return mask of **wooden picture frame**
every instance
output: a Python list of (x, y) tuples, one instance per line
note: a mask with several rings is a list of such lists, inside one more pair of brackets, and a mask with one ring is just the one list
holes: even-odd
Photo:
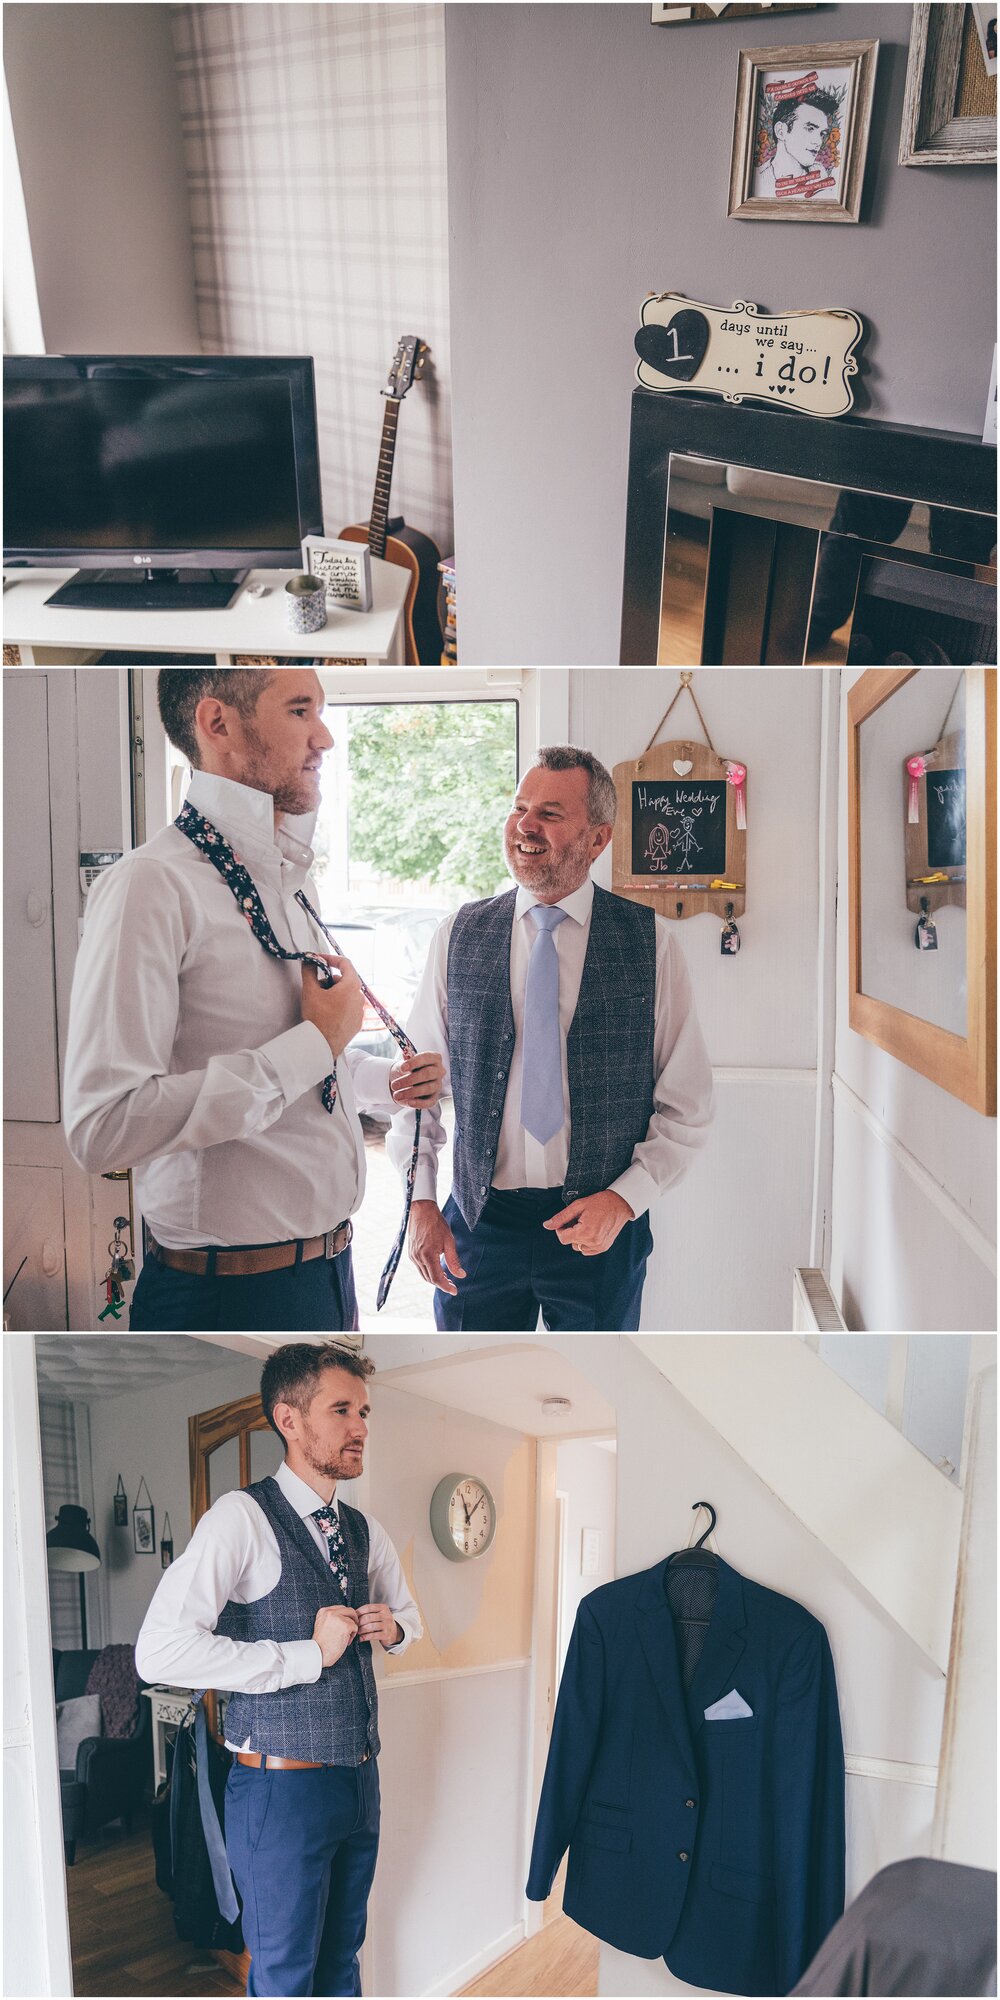
[[(612, 887), (615, 893), (673, 919), (683, 919), (710, 910), (723, 917), (743, 915), (746, 904), (746, 766), (720, 756), (705, 744), (687, 740), (656, 744), (637, 759), (617, 764), (612, 773), (618, 794), (619, 808), (612, 841)], [(724, 865), (697, 870), (693, 858), (699, 847), (690, 847), (678, 869), (669, 869), (671, 839), (659, 823), (652, 824), (647, 843), (647, 867), (637, 866), (639, 836), (633, 837), (634, 815), (655, 820), (657, 799), (668, 800), (667, 812), (690, 802), (711, 822), (713, 796), (725, 812)], [(743, 826), (738, 826), (740, 790), (743, 798)], [(686, 801), (680, 795), (685, 790), (703, 797)], [(649, 788), (652, 794), (648, 802), (637, 795)], [(700, 828), (687, 829), (695, 841)], [(715, 849), (722, 846), (716, 834)]]
[[(871, 39), (835, 43), (784, 45), (740, 51), (735, 112), (728, 215), (737, 219), (859, 223), (879, 43)], [(774, 101), (769, 114), (772, 126), (783, 97), (791, 104), (795, 101), (790, 85), (798, 78), (804, 85), (813, 72), (819, 73), (814, 90), (821, 98), (830, 98), (832, 73), (839, 72), (842, 80), (832, 86), (847, 93), (847, 132), (840, 134), (834, 193), (826, 198), (831, 174), (822, 149), (813, 155), (813, 168), (794, 175), (780, 174), (775, 156), (774, 193), (762, 193), (754, 184), (772, 163), (758, 158), (758, 141), (765, 130), (759, 103), (768, 73), (774, 73)], [(799, 118), (808, 106), (810, 93), (802, 92), (795, 108)], [(820, 109), (829, 135), (836, 112)], [(808, 144), (815, 145), (819, 133), (813, 133)], [(801, 193), (791, 191), (792, 185), (803, 188)], [(781, 71), (793, 73), (782, 79)]]
[(863, 992), (862, 929), (861, 724), (899, 690), (918, 668), (874, 668), (861, 674), (848, 694), (848, 803), (849, 1016), (850, 1028), (986, 1116), (996, 1115), (996, 668), (973, 667), (965, 669), (967, 821), (967, 1017), (964, 1037)]
[[(913, 6), (898, 160), (904, 166), (994, 164), (997, 158), (996, 78), (987, 78), (976, 24), (969, 6), (949, 4), (949, 0), (920, 0)], [(992, 95), (993, 112), (962, 111), (962, 102), (980, 102)], [(982, 90), (971, 75), (978, 54), (984, 84), (992, 83), (992, 93)]]

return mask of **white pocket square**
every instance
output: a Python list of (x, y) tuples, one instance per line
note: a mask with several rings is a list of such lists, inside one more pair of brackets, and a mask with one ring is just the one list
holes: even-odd
[(733, 1690), (720, 1700), (705, 1710), (704, 1715), (706, 1721), (731, 1720), (752, 1717), (753, 1711), (737, 1690)]

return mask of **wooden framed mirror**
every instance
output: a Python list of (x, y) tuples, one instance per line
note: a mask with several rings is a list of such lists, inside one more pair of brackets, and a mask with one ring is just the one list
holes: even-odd
[(978, 666), (961, 669), (905, 667), (874, 668), (860, 675), (848, 695), (849, 1017), (851, 1028), (985, 1115), (996, 1113), (996, 669)]

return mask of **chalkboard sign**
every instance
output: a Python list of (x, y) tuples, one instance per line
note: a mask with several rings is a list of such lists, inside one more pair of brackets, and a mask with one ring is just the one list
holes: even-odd
[(632, 782), (631, 845), (631, 869), (634, 877), (683, 876), (701, 879), (726, 876), (726, 781), (691, 778), (679, 780), (654, 779)]
[(954, 769), (928, 770), (926, 777), (927, 826), (927, 857), (929, 869), (964, 867), (966, 863), (966, 776), (964, 768)]

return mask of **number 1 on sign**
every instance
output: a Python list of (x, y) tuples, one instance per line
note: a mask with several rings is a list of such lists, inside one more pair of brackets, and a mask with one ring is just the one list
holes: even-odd
[(695, 358), (690, 354), (678, 352), (678, 339), (676, 326), (671, 325), (666, 330), (666, 337), (673, 343), (673, 353), (666, 358), (673, 363), (693, 360)]

